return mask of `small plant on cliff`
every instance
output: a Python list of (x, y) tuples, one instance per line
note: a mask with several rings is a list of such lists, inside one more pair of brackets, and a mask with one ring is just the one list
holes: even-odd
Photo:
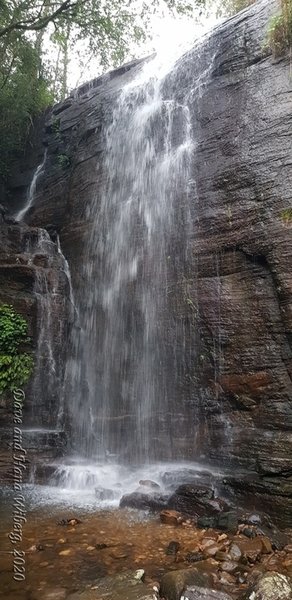
[(292, 47), (292, 0), (281, 0), (281, 14), (274, 16), (270, 21), (268, 32), (268, 43), (275, 57), (280, 57), (285, 54), (288, 49)]
[(63, 169), (68, 169), (71, 163), (70, 158), (65, 154), (59, 154), (57, 157), (58, 162), (59, 166)]
[(28, 331), (28, 326), (26, 320), (19, 314), (15, 311), (11, 305), (3, 304), (0, 307), (0, 395), (6, 391), (15, 389), (26, 384), (31, 376), (33, 365), (33, 357), (28, 353), (23, 351), (31, 342), (27, 335)]
[(292, 208), (288, 208), (284, 210), (283, 210), (280, 216), (282, 221), (287, 225), (292, 224)]
[(62, 136), (61, 137), (60, 126), (60, 119), (54, 118), (53, 117), (52, 124), (52, 132), (56, 140), (60, 140)]

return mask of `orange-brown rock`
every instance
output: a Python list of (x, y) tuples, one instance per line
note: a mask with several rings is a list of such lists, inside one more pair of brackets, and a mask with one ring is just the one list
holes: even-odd
[(245, 558), (252, 563), (256, 562), (263, 552), (263, 543), (260, 537), (255, 538), (251, 539), (244, 538), (246, 539), (236, 539), (236, 545), (241, 552), (241, 556)]
[(264, 554), (268, 554), (272, 553), (272, 547), (270, 539), (268, 537), (262, 536), (264, 537), (260, 537), (260, 538), (262, 545), (262, 553)]
[(183, 524), (184, 518), (179, 512), (172, 510), (164, 510), (160, 512), (160, 518), (161, 522), (167, 525), (171, 525), (176, 526)]

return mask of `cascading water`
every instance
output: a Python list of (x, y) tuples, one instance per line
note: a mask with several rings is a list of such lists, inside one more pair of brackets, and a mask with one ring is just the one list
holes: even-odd
[[(75, 450), (84, 456), (102, 459), (111, 456), (119, 461), (143, 462), (158, 458), (172, 458), (171, 428), (176, 426), (172, 405), (176, 363), (175, 348), (168, 348), (164, 339), (164, 328), (168, 326), (168, 295), (171, 291), (170, 273), (176, 266), (175, 246), (181, 219), (186, 221), (188, 187), (193, 144), (193, 139), (188, 100), (179, 93), (175, 98), (165, 78), (158, 78), (147, 65), (145, 69), (151, 72), (145, 78), (145, 71), (132, 83), (121, 90), (112, 110), (106, 115), (104, 124), (105, 156), (103, 164), (104, 182), (100, 199), (93, 197), (88, 216), (91, 227), (85, 253), (83, 278), (86, 294), (80, 300), (80, 330), (74, 333), (74, 353), (68, 372), (70, 384), (69, 403)], [(181, 197), (181, 206), (173, 206), (176, 197)], [(179, 338), (184, 332), (176, 332)]]
[(23, 207), (17, 212), (15, 216), (15, 220), (21, 222), (30, 209), (34, 204), (38, 181), (40, 176), (44, 171), (46, 162), (47, 154), (47, 149), (44, 154), (43, 161), (38, 166), (34, 173), (27, 195), (26, 201)]
[[(194, 407), (189, 408), (194, 400), (183, 385), (193, 367), (196, 335), (188, 313), (197, 310), (189, 297), (188, 262), (192, 243), (196, 189), (193, 160), (195, 152), (194, 108), (212, 67), (209, 60), (199, 65), (197, 80), (193, 78), (193, 57), (188, 54), (159, 76), (159, 62), (154, 59), (137, 68), (135, 77), (118, 91), (113, 87), (102, 113), (102, 151), (97, 162), (98, 184), (86, 208), (86, 233), (78, 273), (74, 273), (74, 295), (68, 263), (62, 253), (58, 240), (58, 251), (69, 286), (71, 313), (75, 321), (71, 334), (71, 349), (66, 368), (64, 388), (58, 387), (59, 403), (57, 422), (61, 424), (65, 420), (70, 436), (73, 455), (63, 464), (57, 461), (50, 483), (62, 489), (93, 492), (96, 486), (110, 488), (114, 503), (141, 478), (147, 479), (155, 476), (163, 482), (163, 473), (175, 470), (195, 454), (193, 450), (197, 442), (194, 430)], [(47, 310), (47, 318), (41, 322), (40, 345), (49, 339), (52, 324)], [(39, 282), (44, 303), (55, 292)], [(54, 372), (58, 365), (53, 355), (50, 364), (52, 380), (60, 381)], [(201, 466), (193, 464), (188, 476), (194, 479)], [(189, 294), (195, 300), (195, 294), (192, 289)], [(196, 277), (192, 270), (191, 281)]]
[(28, 240), (26, 244), (26, 253), (28, 257), (28, 264), (33, 267), (35, 279), (34, 290), (37, 306), (38, 335), (35, 367), (33, 376), (31, 397), (35, 398), (30, 411), (30, 418), (34, 427), (44, 427), (56, 428), (58, 424), (57, 416), (60, 411), (63, 389), (63, 376), (61, 356), (62, 352), (62, 345), (65, 338), (65, 315), (67, 314), (66, 297), (65, 293), (67, 285), (71, 290), (71, 281), (68, 277), (66, 261), (59, 248), (51, 239), (47, 231), (42, 229), (36, 229), (34, 235), (29, 234)]

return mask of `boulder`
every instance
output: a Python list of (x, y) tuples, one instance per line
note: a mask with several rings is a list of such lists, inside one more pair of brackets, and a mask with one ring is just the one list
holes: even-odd
[(206, 528), (213, 528), (232, 533), (236, 533), (238, 526), (238, 517), (236, 511), (228, 511), (226, 512), (222, 512), (221, 514), (210, 517), (199, 517), (197, 523), (198, 527), (205, 529)]
[(282, 550), (288, 543), (289, 539), (284, 531), (280, 531), (277, 527), (273, 526), (272, 528), (265, 526), (260, 526), (256, 528), (257, 535), (267, 537), (270, 541), (273, 550)]
[(209, 515), (215, 515), (229, 508), (228, 503), (219, 498), (214, 498), (214, 491), (211, 486), (193, 484), (187, 484), (181, 485), (169, 499), (167, 504), (168, 508), (173, 509), (194, 517)]
[(114, 600), (153, 600), (153, 592), (141, 580), (138, 576), (139, 572), (129, 572), (117, 575), (109, 576), (104, 577), (89, 589), (77, 592), (69, 595), (66, 600), (95, 600), (99, 599)]
[(186, 569), (169, 572), (164, 575), (161, 580), (160, 591), (160, 595), (166, 600), (180, 600), (182, 593), (186, 589), (187, 585), (191, 585), (206, 586), (211, 583), (210, 576), (200, 572), (195, 568), (189, 568), (191, 569)]
[[(240, 538), (236, 539), (236, 543), (233, 543), (229, 551), (229, 555), (233, 552), (233, 559), (236, 560), (245, 559), (249, 562), (254, 563), (258, 560), (263, 552), (264, 548), (262, 540), (260, 537), (257, 537), (252, 539), (244, 538), (240, 539)], [(238, 558), (235, 558), (235, 554), (237, 554)]]
[(292, 582), (290, 578), (282, 574), (272, 571), (260, 577), (253, 587), (241, 597), (241, 600), (292, 600)]
[(153, 512), (157, 512), (162, 510), (166, 505), (167, 501), (167, 497), (161, 495), (155, 494), (146, 494), (138, 492), (132, 492), (134, 493), (124, 495), (120, 501), (120, 508), (131, 508), (139, 510), (149, 510)]

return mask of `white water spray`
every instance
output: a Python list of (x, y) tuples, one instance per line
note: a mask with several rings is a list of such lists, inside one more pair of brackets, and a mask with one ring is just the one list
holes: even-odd
[(19, 222), (23, 221), (24, 217), (33, 205), (34, 204), (37, 187), (37, 185), (39, 178), (44, 171), (47, 155), (47, 150), (46, 148), (44, 155), (43, 161), (36, 169), (31, 182), (28, 192), (26, 202), (22, 209), (15, 215), (15, 220)]

